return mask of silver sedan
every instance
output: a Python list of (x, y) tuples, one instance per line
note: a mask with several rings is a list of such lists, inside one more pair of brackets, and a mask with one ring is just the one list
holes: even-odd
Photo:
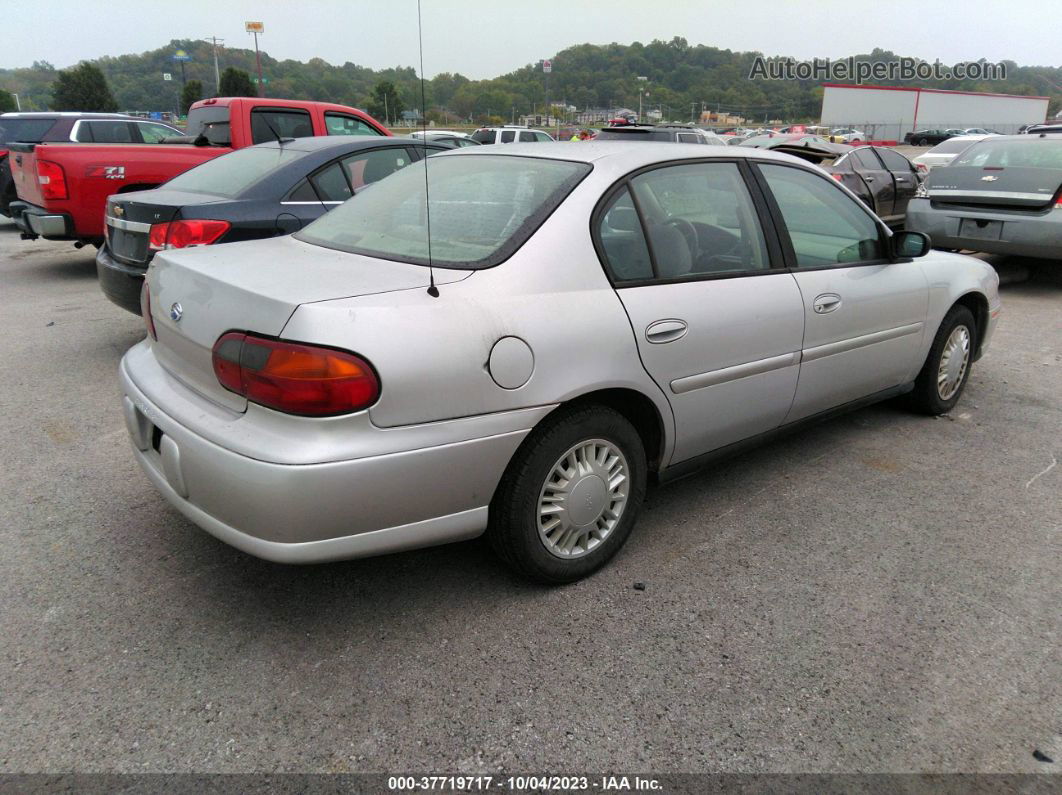
[(973, 363), (988, 346), (1000, 309), (995, 272), (975, 258), (929, 250), (924, 234), (890, 231), (842, 186), (807, 162), (764, 150), (605, 142), (473, 148), (432, 157), (391, 176), (291, 237), (159, 253), (152, 261), (143, 298), (148, 337), (125, 355), (121, 367), (124, 411), (138, 462), (158, 490), (193, 522), (231, 545), (269, 560), (298, 563), (367, 556), (486, 535), (501, 557), (522, 573), (549, 583), (586, 577), (618, 551), (632, 530), (648, 482), (668, 479), (727, 453), (847, 408), (902, 394), (919, 411), (942, 414), (957, 404)]

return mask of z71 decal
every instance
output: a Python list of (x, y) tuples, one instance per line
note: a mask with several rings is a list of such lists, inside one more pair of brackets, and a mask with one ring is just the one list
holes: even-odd
[(108, 179), (121, 180), (125, 179), (125, 166), (89, 166), (86, 171), (86, 177), (100, 177)]

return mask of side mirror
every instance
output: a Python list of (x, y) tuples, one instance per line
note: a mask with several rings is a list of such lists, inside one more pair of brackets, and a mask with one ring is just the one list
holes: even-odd
[(921, 232), (906, 230), (895, 232), (891, 239), (892, 252), (894, 259), (909, 258), (923, 257), (931, 248), (931, 238), (926, 234)]

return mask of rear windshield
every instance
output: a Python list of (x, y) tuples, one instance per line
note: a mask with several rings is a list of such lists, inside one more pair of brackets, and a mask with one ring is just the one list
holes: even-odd
[(306, 227), (294, 236), (311, 244), (384, 259), (424, 265), (429, 264), (428, 216), (425, 197), (426, 178), (430, 205), (430, 250), (432, 266), (456, 268), (485, 268), (511, 257), (591, 169), (587, 164), (539, 158), (486, 155), (432, 157), (398, 171)]
[(1045, 139), (1033, 138), (1028, 140), (995, 140), (989, 139), (976, 143), (952, 161), (952, 166), (993, 167), (1026, 167), (1062, 170), (1062, 139)]
[(207, 106), (193, 109), (189, 112), (186, 128), (188, 136), (197, 137), (201, 134), (205, 135), (211, 144), (222, 146), (230, 146), (231, 140), (229, 121), (230, 115), (228, 106)]
[(307, 154), (303, 152), (272, 145), (246, 148), (217, 157), (177, 176), (165, 184), (165, 188), (214, 195), (233, 199), (275, 169)]
[(954, 154), (962, 151), (978, 141), (967, 139), (962, 139), (952, 138), (941, 143), (929, 150), (926, 154)]
[(14, 142), (39, 143), (58, 119), (38, 119), (0, 118), (0, 144)]

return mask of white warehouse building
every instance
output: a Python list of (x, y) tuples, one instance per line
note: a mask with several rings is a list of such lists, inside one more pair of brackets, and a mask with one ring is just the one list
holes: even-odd
[(832, 128), (853, 127), (866, 133), (869, 140), (902, 141), (905, 134), (914, 130), (981, 127), (1006, 134), (1017, 132), (1022, 125), (1045, 122), (1050, 98), (1043, 97), (919, 88), (837, 84), (827, 83), (824, 87), (821, 124)]

